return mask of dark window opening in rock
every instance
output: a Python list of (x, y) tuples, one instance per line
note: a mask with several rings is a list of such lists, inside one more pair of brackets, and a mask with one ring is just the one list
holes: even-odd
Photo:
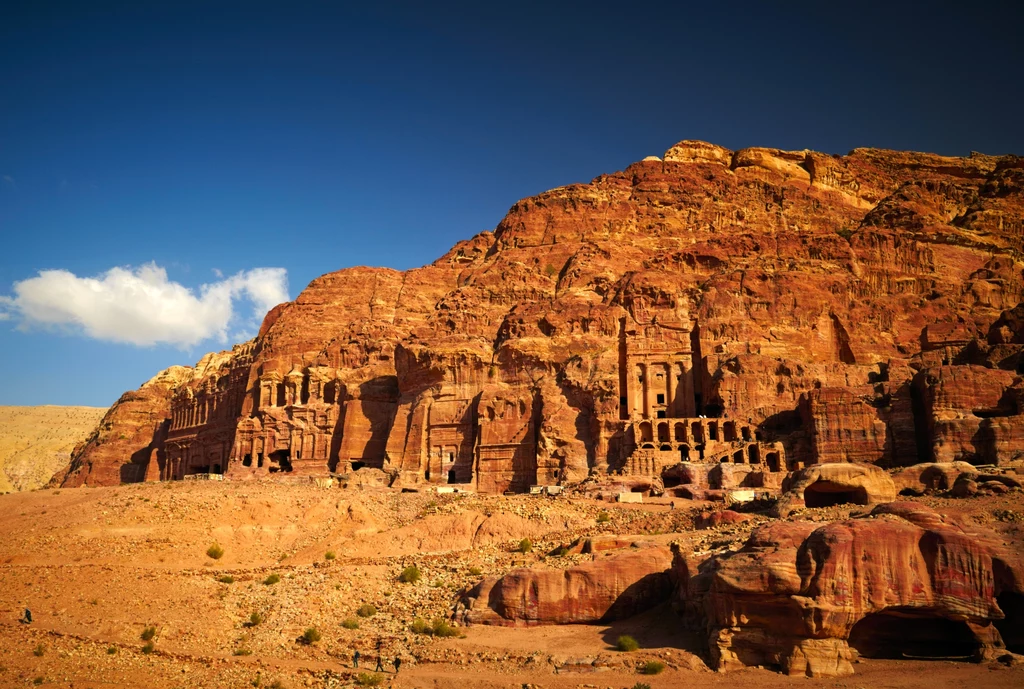
[(263, 467), (264, 463), (264, 454), (262, 453), (258, 453), (257, 457), (258, 465), (257, 463), (258, 468), (259, 468)]
[(718, 440), (718, 428), (717, 423), (710, 423), (708, 427), (708, 431), (709, 439), (716, 441)]
[(748, 448), (748, 453), (749, 463), (753, 465), (760, 463), (760, 453), (759, 449), (757, 445), (750, 445)]
[(691, 436), (695, 442), (702, 442), (704, 437), (703, 433), (703, 429), (702, 425), (698, 422), (691, 423)]
[(743, 454), (742, 450), (734, 452), (733, 459), (733, 463), (738, 464), (743, 464), (744, 462)]
[(669, 444), (664, 444), (659, 447), (660, 451), (667, 451), (671, 452), (672, 448)]
[(827, 481), (819, 480), (805, 488), (804, 495), (804, 501), (807, 508), (828, 507), (843, 504), (858, 504), (863, 505), (867, 504), (867, 491), (861, 487), (852, 487)]
[(447, 478), (449, 484), (455, 483), (456, 481), (456, 472), (453, 468), (452, 470), (449, 470)]
[(705, 416), (710, 417), (720, 417), (722, 413), (722, 405), (714, 403), (710, 403), (704, 408)]
[(680, 461), (684, 462), (688, 462), (690, 459), (690, 450), (688, 446), (684, 445), (680, 447)]
[(651, 441), (653, 437), (652, 434), (652, 425), (648, 422), (642, 422), (639, 427), (641, 437), (641, 441), (644, 442)]
[(365, 466), (365, 463), (361, 461), (350, 461), (351, 471), (357, 471)]
[(723, 425), (723, 429), (724, 441), (729, 442), (736, 442), (736, 428), (734, 422), (725, 422)]
[(663, 484), (665, 488), (669, 488), (679, 486), (681, 483), (681, 479), (677, 476), (663, 476)]
[(300, 403), (304, 405), (308, 404), (310, 396), (309, 389), (309, 381), (308, 377), (304, 377), (299, 390)]
[(768, 465), (770, 471), (775, 472), (780, 471), (780, 458), (779, 454), (775, 452), (771, 452), (766, 454), (766, 461)]
[(212, 466), (212, 473), (217, 474), (221, 474), (222, 472), (221, 466), (220, 464), (216, 464)]
[(658, 426), (658, 442), (664, 442), (668, 441), (668, 434), (669, 432), (667, 423), (659, 423)]
[(979, 643), (965, 621), (955, 621), (935, 616), (928, 616), (912, 608), (891, 608), (882, 612), (870, 614), (854, 625), (849, 636), (848, 644), (867, 658), (904, 659), (971, 659), (979, 648)]
[(685, 432), (685, 425), (680, 423), (674, 424), (674, 436), (676, 441), (682, 441), (686, 439)]
[(276, 386), (276, 395), (275, 393), (276, 400), (274, 406), (281, 407), (285, 406), (285, 386), (283, 383)]
[(292, 467), (289, 455), (287, 450), (279, 450), (270, 454), (269, 458), (271, 463), (270, 472), (292, 472)]
[(243, 466), (248, 467), (252, 466), (252, 454), (245, 454), (242, 463)]
[(296, 454), (295, 458), (298, 460), (300, 460), (302, 459), (302, 455), (301, 451), (297, 451)]
[(633, 486), (629, 492), (636, 493), (645, 493), (650, 488), (646, 486)]
[(627, 398), (624, 396), (620, 396), (619, 402), (620, 406), (625, 407), (627, 404)]
[(657, 394), (656, 398), (658, 404), (664, 404), (665, 402), (665, 395), (663, 394)]
[(746, 441), (750, 441), (751, 437), (751, 432), (749, 427), (743, 426), (741, 429), (741, 434), (742, 440)]
[(657, 418), (666, 418), (666, 414), (665, 410), (658, 410), (656, 414)]
[(426, 481), (430, 481), (430, 470), (431, 469), (427, 468), (424, 473), (424, 477)]
[(654, 449), (654, 447), (653, 443), (645, 443), (642, 445), (642, 449)]
[(995, 621), (994, 625), (1000, 633), (1008, 651), (1019, 654), (1024, 653), (1024, 595), (1011, 592), (1002, 592), (997, 597), (997, 603), (1005, 615), (1004, 619)]

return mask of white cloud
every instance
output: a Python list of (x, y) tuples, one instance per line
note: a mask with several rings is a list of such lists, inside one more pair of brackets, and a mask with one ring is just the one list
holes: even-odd
[[(136, 268), (115, 267), (95, 277), (79, 277), (66, 270), (45, 270), (35, 277), (14, 283), (14, 297), (0, 297), (0, 320), (15, 318), (22, 328), (64, 328), (96, 339), (145, 346), (167, 344), (188, 348), (212, 337), (223, 344), (239, 332), (254, 330), (270, 308), (288, 299), (286, 270), (282, 268), (258, 268), (240, 272), (223, 280), (203, 285), (196, 291), (169, 280), (165, 269), (152, 262)], [(239, 300), (248, 301), (252, 308), (250, 315), (238, 316), (235, 306)]]

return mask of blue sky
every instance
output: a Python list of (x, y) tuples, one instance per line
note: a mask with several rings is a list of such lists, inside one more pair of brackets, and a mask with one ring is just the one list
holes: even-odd
[(282, 294), (293, 298), (315, 276), (351, 265), (380, 265), (403, 269), (430, 262), (459, 240), (495, 226), (510, 206), (523, 196), (616, 170), (689, 137), (736, 148), (753, 145), (841, 152), (865, 145), (962, 155), (972, 151), (1024, 154), (1021, 19), (1020, 3), (935, 3), (926, 15), (902, 2), (824, 7), (825, 3), (593, 3), (425, 4), (310, 2), (151, 2), (6, 2), (0, 5), (0, 367), (0, 404), (107, 404), (170, 364), (186, 364), (253, 331), (264, 305)]

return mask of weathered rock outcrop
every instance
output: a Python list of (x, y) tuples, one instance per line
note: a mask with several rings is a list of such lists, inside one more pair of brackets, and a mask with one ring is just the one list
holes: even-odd
[(807, 507), (824, 507), (847, 503), (863, 505), (873, 505), (895, 501), (897, 494), (896, 486), (886, 471), (873, 465), (859, 464), (833, 463), (810, 466), (793, 474), (783, 484), (783, 493), (772, 509), (773, 516), (784, 517), (797, 510)]
[[(316, 474), (368, 466), (400, 472), (403, 483), (468, 483), (490, 493), (579, 479), (591, 472), (620, 471), (655, 476), (679, 461), (744, 464), (750, 474), (783, 472), (815, 462), (854, 461), (896, 466), (959, 457), (980, 463), (1015, 461), (1020, 449), (1021, 421), (1016, 375), (1024, 345), (1019, 337), (1024, 240), (1024, 165), (1014, 156), (957, 158), (860, 148), (844, 156), (761, 148), (733, 151), (702, 142), (686, 141), (624, 170), (516, 202), (495, 229), (459, 243), (433, 264), (407, 271), (354, 267), (315, 279), (294, 301), (272, 309), (253, 342), (234, 348), (164, 394), (135, 393), (147, 422), (168, 418), (166, 437), (109, 419), (118, 445), (87, 444), (75, 457), (68, 485), (138, 480), (140, 472), (119, 472), (129, 457), (152, 456), (141, 474), (167, 479), (210, 470), (241, 479), (273, 473)], [(982, 373), (952, 373), (968, 364), (992, 368), (985, 380), (1000, 401), (983, 408), (955, 388), (975, 389)], [(756, 431), (746, 438), (737, 431), (739, 422)]]
[(676, 606), (691, 622), (700, 621), (707, 632), (713, 665), (723, 669), (754, 665), (774, 666), (791, 675), (825, 676), (851, 674), (857, 653), (873, 657), (990, 657), (1006, 648), (1019, 652), (1024, 638), (1024, 569), (1017, 553), (1010, 552), (993, 533), (968, 528), (912, 503), (894, 503), (875, 507), (870, 517), (824, 525), (801, 522), (777, 522), (757, 529), (741, 550), (698, 563), (677, 552), (673, 570)]
[(469, 623), (515, 626), (607, 622), (632, 616), (666, 600), (672, 590), (668, 571), (672, 565), (672, 553), (667, 547), (642, 545), (641, 547), (607, 551), (596, 554), (593, 561), (563, 570), (527, 568), (515, 570), (500, 578), (488, 577), (466, 594), (464, 620)]

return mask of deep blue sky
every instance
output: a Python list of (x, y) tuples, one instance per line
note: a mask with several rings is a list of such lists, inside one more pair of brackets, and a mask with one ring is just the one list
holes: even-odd
[[(432, 261), (458, 240), (494, 226), (520, 197), (615, 170), (691, 137), (735, 148), (753, 145), (844, 152), (860, 145), (950, 153), (1024, 153), (1024, 49), (1021, 2), (937, 3), (926, 11), (907, 3), (665, 3), (560, 4), (484, 3), (442, 6), (323, 2), (7, 2), (0, 7), (0, 295), (13, 296), (13, 285), (46, 269), (64, 269), (83, 278), (155, 261), (173, 280), (192, 289), (255, 266), (286, 268), (292, 297), (321, 273), (360, 264), (408, 268)], [(17, 329), (18, 316), (0, 322), (0, 404), (108, 404), (167, 365), (191, 363), (220, 344), (213, 339), (187, 348), (110, 343), (65, 329)]]

